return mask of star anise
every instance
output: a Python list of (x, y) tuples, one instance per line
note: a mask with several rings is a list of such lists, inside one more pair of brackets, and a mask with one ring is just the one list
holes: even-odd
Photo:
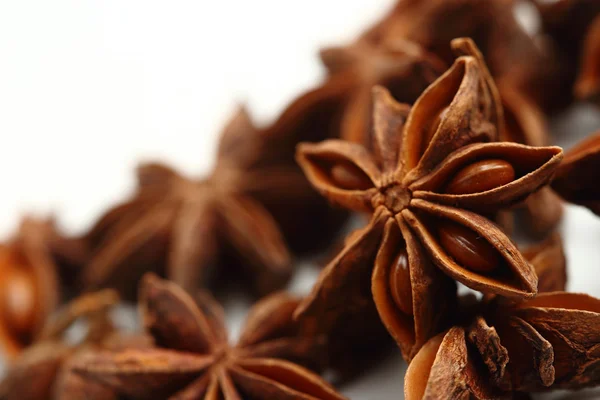
[(582, 57), (581, 66), (578, 77), (575, 84), (575, 92), (577, 97), (581, 99), (588, 99), (594, 101), (600, 105), (600, 10), (598, 14), (589, 29), (585, 41)]
[(436, 57), (426, 52), (418, 45), (400, 39), (378, 47), (362, 44), (344, 47), (325, 48), (321, 52), (321, 59), (332, 76), (346, 76), (349, 81), (353, 82), (351, 89), (348, 94), (349, 100), (342, 117), (339, 137), (349, 141), (360, 143), (370, 143), (369, 132), (372, 103), (371, 88), (377, 84), (386, 87), (397, 100), (411, 105), (426, 88), (430, 84), (442, 74), (445, 69), (444, 63)]
[[(537, 147), (548, 146), (550, 141), (544, 114), (530, 98), (524, 93), (507, 84), (500, 84), (498, 88), (503, 107), (505, 120), (504, 129), (499, 136), (501, 140), (514, 142)], [(523, 219), (523, 225), (531, 235), (538, 237), (543, 236), (554, 229), (561, 220), (563, 213), (563, 208), (560, 200), (550, 187), (546, 186), (533, 193), (517, 207), (522, 213)], [(512, 218), (508, 222), (512, 227)], [(506, 227), (509, 232), (511, 231), (510, 227)]]
[(464, 326), (456, 326), (432, 339), (422, 347), (409, 366), (405, 379), (405, 399), (410, 400), (456, 398), (484, 399), (509, 397), (512, 392), (534, 392), (558, 389), (579, 389), (600, 384), (600, 364), (595, 350), (600, 342), (600, 331), (596, 328), (600, 318), (600, 300), (587, 295), (561, 292), (543, 293), (531, 300), (516, 304), (507, 303), (498, 298), (488, 304), (483, 304), (480, 313), (471, 323)]
[(574, 90), (577, 97), (581, 99), (587, 99), (600, 102), (600, 3), (595, 0), (561, 0), (553, 2), (545, 2), (537, 0), (536, 4), (540, 12), (544, 32), (551, 36), (565, 56), (565, 60), (570, 62), (570, 74), (568, 82), (575, 85)]
[(448, 44), (453, 39), (459, 37), (471, 37), (481, 50), (492, 74), (498, 83), (503, 82), (528, 94), (534, 101), (545, 109), (549, 109), (567, 104), (567, 99), (553, 94), (569, 91), (570, 87), (560, 79), (566, 72), (557, 60), (553, 51), (528, 35), (516, 20), (514, 12), (515, 0), (399, 0), (394, 8), (378, 23), (359, 38), (359, 42), (366, 42), (377, 46), (400, 39), (408, 40), (421, 46), (427, 51), (440, 57), (449, 64), (455, 59)]
[(300, 145), (297, 157), (311, 183), (329, 200), (348, 209), (369, 213), (371, 217), (369, 225), (348, 237), (346, 246), (321, 274), (312, 292), (298, 309), (298, 315), (318, 318), (322, 326), (334, 324), (340, 313), (350, 312), (374, 301), (382, 320), (408, 359), (442, 326), (455, 297), (454, 279), (476, 290), (518, 298), (530, 297), (536, 294), (537, 278), (531, 266), (512, 242), (487, 216), (524, 198), (547, 183), (562, 158), (562, 149), (554, 147), (530, 147), (514, 143), (494, 143), (502, 129), (502, 108), (493, 82), (473, 42), (468, 39), (456, 39), (452, 44), (458, 53), (467, 55), (458, 58), (451, 68), (428, 88), (412, 107), (395, 102), (385, 89), (374, 89), (373, 154), (360, 145), (338, 140)]
[[(92, 257), (82, 274), (83, 286), (92, 288), (108, 285), (119, 287), (126, 293), (135, 291), (138, 278), (147, 270), (160, 271), (189, 291), (224, 277), (243, 276), (258, 295), (262, 295), (281, 287), (291, 275), (290, 254), (276, 220), (266, 208), (284, 208), (296, 221), (304, 200), (305, 212), (312, 209), (314, 193), (297, 167), (284, 160), (267, 136), (277, 137), (274, 132), (265, 133), (255, 129), (247, 115), (242, 109), (225, 129), (220, 141), (216, 166), (209, 178), (196, 180), (185, 178), (165, 165), (157, 164), (144, 164), (138, 168), (138, 190), (132, 199), (108, 211), (89, 232), (87, 238), (93, 249)], [(325, 208), (323, 201), (319, 200), (320, 207)]]
[(590, 137), (584, 140), (572, 148), (567, 152), (563, 161), (557, 170), (556, 174), (552, 182), (552, 188), (562, 197), (567, 201), (576, 204), (586, 207), (596, 214), (600, 216), (600, 130)]
[(223, 309), (206, 293), (202, 293), (195, 299), (175, 284), (148, 274), (142, 281), (140, 291), (140, 311), (145, 329), (155, 340), (158, 347), (144, 350), (128, 349), (118, 352), (102, 352), (90, 353), (73, 366), (73, 370), (87, 380), (108, 385), (121, 395), (136, 399), (243, 399), (344, 399), (334, 389), (313, 373), (289, 360), (306, 365), (313, 365), (322, 357), (323, 343), (319, 338), (300, 335), (301, 325), (293, 321), (292, 314), (299, 301), (284, 293), (274, 294), (262, 300), (251, 309), (237, 345), (229, 345), (223, 318)]
[[(113, 348), (117, 342), (114, 337), (114, 330), (107, 314), (108, 310), (118, 302), (118, 297), (113, 290), (104, 290), (79, 297), (60, 309), (45, 321), (42, 331), (32, 346), (24, 350), (16, 360), (9, 367), (6, 375), (0, 384), (0, 397), (4, 400), (45, 400), (57, 397), (64, 400), (86, 397), (70, 397), (62, 395), (58, 396), (65, 386), (73, 387), (73, 382), (69, 377), (67, 366), (71, 359), (76, 358), (80, 352), (91, 347), (108, 347)], [(76, 321), (88, 320), (88, 330), (83, 340), (78, 344), (74, 345), (70, 344), (64, 339), (65, 333)], [(105, 396), (103, 399), (110, 399), (111, 391), (98, 385), (94, 385), (93, 389)], [(137, 338), (138, 343), (143, 342)], [(88, 390), (93, 390), (91, 385)]]
[(56, 229), (53, 220), (39, 220), (27, 217), (22, 220), (17, 234), (8, 242), (0, 245), (0, 273), (2, 277), (0, 285), (0, 344), (8, 357), (15, 357), (20, 350), (32, 343), (49, 315), (58, 306), (60, 295), (60, 276), (64, 276), (63, 270), (72, 250), (76, 250)]
[(566, 265), (566, 257), (564, 253), (563, 242), (561, 236), (556, 232), (550, 235), (542, 242), (528, 247), (522, 250), (522, 253), (525, 257), (533, 266), (538, 277), (538, 292), (543, 293), (547, 292), (566, 291), (567, 274)]

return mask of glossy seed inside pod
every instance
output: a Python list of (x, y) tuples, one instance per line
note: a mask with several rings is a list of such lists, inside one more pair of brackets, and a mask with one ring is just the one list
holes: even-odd
[(365, 190), (373, 187), (373, 184), (369, 177), (353, 164), (346, 162), (338, 162), (330, 168), (330, 178), (336, 183), (338, 187), (349, 190)]
[(413, 315), (412, 291), (410, 277), (408, 255), (405, 249), (401, 249), (394, 259), (389, 274), (389, 288), (394, 302), (401, 312), (408, 315)]
[(4, 271), (5, 275), (0, 286), (0, 309), (4, 320), (8, 328), (18, 333), (27, 333), (33, 328), (35, 312), (35, 285), (31, 275), (26, 269), (11, 267)]
[(481, 236), (477, 233), (456, 223), (448, 221), (439, 222), (438, 229), (440, 243), (444, 249), (457, 263), (470, 270), (483, 273), (493, 271), (501, 264), (501, 257), (498, 251), (493, 247)]
[(476, 162), (460, 170), (450, 181), (446, 187), (446, 193), (457, 195), (482, 192), (496, 188), (512, 182), (515, 178), (515, 171), (512, 165), (508, 161), (497, 159), (489, 159)]

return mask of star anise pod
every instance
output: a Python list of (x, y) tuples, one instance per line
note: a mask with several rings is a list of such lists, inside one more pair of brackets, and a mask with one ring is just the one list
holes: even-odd
[(540, 12), (544, 32), (551, 36), (570, 63), (570, 74), (568, 82), (575, 85), (574, 90), (577, 97), (581, 99), (587, 99), (600, 102), (600, 3), (595, 0), (560, 0), (552, 2), (538, 1), (534, 1)]
[(569, 91), (570, 87), (560, 79), (566, 73), (552, 50), (535, 41), (519, 24), (514, 15), (515, 0), (399, 0), (394, 8), (378, 23), (360, 37), (358, 42), (366, 42), (378, 46), (390, 41), (402, 39), (419, 44), (427, 51), (440, 57), (449, 64), (455, 59), (448, 44), (453, 39), (459, 37), (471, 37), (481, 50), (493, 76), (497, 82), (504, 82), (526, 93), (538, 104), (547, 109), (567, 104), (567, 99), (553, 94)]
[(600, 131), (576, 145), (567, 152), (563, 161), (557, 170), (556, 174), (552, 182), (552, 188), (566, 201), (586, 207), (596, 214), (600, 216)]
[(566, 257), (564, 251), (562, 237), (556, 232), (550, 235), (542, 242), (528, 247), (522, 250), (522, 253), (525, 257), (533, 266), (538, 277), (538, 292), (543, 293), (547, 292), (566, 291), (567, 274), (566, 265)]
[(73, 370), (89, 381), (94, 381), (110, 386), (119, 394), (134, 399), (243, 399), (344, 399), (335, 390), (315, 374), (295, 363), (314, 365), (323, 355), (323, 342), (317, 337), (301, 336), (300, 325), (293, 321), (292, 314), (299, 301), (284, 293), (274, 294), (262, 300), (251, 309), (237, 345), (229, 345), (223, 318), (223, 309), (206, 293), (202, 293), (195, 299), (175, 284), (148, 274), (142, 281), (140, 291), (140, 311), (145, 329), (155, 340), (158, 347), (146, 350), (126, 349), (116, 353), (109, 351), (90, 353), (73, 366)]
[(369, 137), (371, 122), (372, 99), (371, 90), (373, 86), (378, 85), (386, 87), (397, 100), (404, 103), (412, 104), (427, 87), (445, 71), (445, 64), (435, 56), (426, 52), (417, 44), (408, 42), (401, 39), (378, 47), (362, 44), (350, 46), (326, 48), (321, 51), (321, 59), (332, 76), (345, 75), (353, 84), (348, 94), (349, 100), (341, 120), (341, 130), (340, 137), (349, 141), (367, 144), (371, 142)]
[[(139, 277), (146, 271), (160, 271), (189, 291), (224, 277), (241, 276), (249, 282), (249, 286), (259, 295), (271, 292), (286, 283), (291, 273), (291, 261), (284, 237), (274, 217), (267, 208), (284, 208), (296, 220), (305, 200), (304, 211), (313, 209), (311, 201), (316, 195), (306, 182), (298, 167), (282, 160), (275, 143), (283, 140), (273, 132), (264, 133), (255, 129), (247, 115), (242, 109), (225, 129), (220, 141), (216, 166), (211, 175), (204, 179), (187, 179), (163, 164), (144, 164), (138, 168), (138, 190), (132, 199), (108, 211), (91, 230), (87, 236), (93, 250), (91, 258), (82, 275), (83, 286), (92, 288), (108, 285), (119, 287), (126, 293), (135, 291)], [(318, 204), (325, 209), (323, 201), (319, 199)]]
[(577, 97), (581, 99), (588, 99), (595, 102), (600, 106), (600, 10), (598, 14), (589, 29), (585, 41), (582, 57), (581, 66), (578, 77), (575, 84), (575, 92)]
[[(9, 367), (6, 375), (0, 384), (0, 398), (4, 400), (46, 400), (56, 398), (65, 399), (78, 397), (67, 397), (57, 394), (65, 384), (73, 385), (66, 378), (68, 374), (66, 366), (71, 359), (87, 348), (102, 346), (114, 347), (116, 342), (114, 337), (107, 341), (114, 333), (114, 329), (107, 314), (110, 308), (118, 302), (118, 297), (113, 290), (104, 290), (79, 297), (63, 307), (47, 319), (41, 332), (32, 346), (24, 350), (14, 362)], [(64, 339), (65, 333), (76, 322), (84, 319), (88, 321), (88, 329), (86, 335), (79, 344), (70, 344)], [(110, 399), (111, 391), (94, 384), (94, 389), (104, 395), (103, 399)]]
[(474, 399), (507, 398), (514, 392), (534, 392), (558, 389), (579, 389), (600, 384), (600, 364), (595, 350), (600, 342), (600, 331), (596, 328), (600, 317), (600, 300), (587, 295), (561, 292), (539, 294), (536, 298), (517, 304), (507, 303), (497, 298), (489, 304), (483, 305), (481, 313), (465, 326), (456, 326), (432, 339), (422, 347), (409, 366), (405, 379), (405, 399), (412, 400), (450, 398), (470, 398)]
[[(530, 350), (539, 351), (543, 349), (535, 347), (539, 342), (532, 340), (529, 344), (509, 353), (504, 342), (513, 337), (515, 332), (531, 339), (527, 330), (520, 331), (517, 325), (508, 324), (507, 337), (499, 335), (495, 326), (500, 324), (506, 327), (508, 322), (518, 313), (514, 310), (519, 307), (528, 308), (525, 304), (515, 305), (493, 296), (478, 301), (472, 296), (462, 297), (461, 312), (455, 316), (456, 326), (428, 341), (417, 354), (409, 366), (405, 379), (405, 396), (407, 400), (435, 399), (439, 398), (508, 399), (526, 398), (523, 392), (514, 392), (518, 390), (531, 390), (521, 385), (512, 385), (511, 376), (520, 373), (529, 374), (539, 366), (530, 362), (540, 358)], [(526, 249), (522, 252), (532, 264), (539, 277), (539, 291), (547, 296), (562, 294), (565, 289), (566, 277), (566, 266), (561, 237), (555, 233), (541, 244)], [(539, 371), (551, 371), (550, 366), (546, 363)], [(567, 296), (590, 298), (583, 295), (563, 294)], [(567, 308), (574, 308), (567, 301), (562, 305)], [(519, 337), (514, 343), (521, 343)], [(510, 350), (514, 350), (514, 346), (508, 346)], [(502, 333), (507, 332), (503, 327)]]
[(313, 290), (297, 311), (300, 316), (317, 318), (323, 326), (331, 325), (339, 315), (375, 302), (382, 320), (408, 359), (445, 323), (446, 308), (452, 307), (455, 291), (453, 278), (476, 290), (518, 298), (530, 297), (536, 294), (537, 278), (531, 266), (512, 242), (487, 216), (524, 198), (547, 183), (562, 157), (562, 149), (555, 147), (530, 147), (514, 143), (493, 143), (502, 129), (502, 108), (493, 82), (473, 42), (468, 39), (456, 39), (452, 44), (458, 53), (467, 55), (458, 58), (451, 68), (425, 91), (412, 107), (396, 103), (384, 89), (374, 89), (373, 154), (360, 145), (338, 140), (299, 145), (298, 159), (311, 183), (329, 200), (348, 209), (369, 213), (371, 217), (368, 226), (352, 234), (343, 250), (322, 272)]
[[(524, 93), (507, 84), (500, 84), (498, 87), (503, 107), (505, 120), (504, 129), (499, 136), (501, 140), (514, 142), (537, 147), (549, 146), (550, 142), (545, 117), (543, 113), (531, 99)], [(563, 213), (563, 208), (559, 197), (546, 185), (525, 199), (522, 204), (516, 206), (523, 218), (523, 225), (531, 235), (538, 237), (543, 236), (554, 229), (561, 220)], [(511, 233), (512, 219), (508, 219), (509, 225), (507, 231)]]
[(58, 305), (60, 296), (60, 277), (65, 275), (66, 263), (74, 249), (69, 240), (59, 234), (52, 220), (40, 220), (28, 217), (22, 220), (17, 234), (9, 241), (0, 245), (0, 271), (2, 278), (0, 286), (0, 344), (8, 358), (16, 356), (20, 350), (32, 343), (48, 317)]

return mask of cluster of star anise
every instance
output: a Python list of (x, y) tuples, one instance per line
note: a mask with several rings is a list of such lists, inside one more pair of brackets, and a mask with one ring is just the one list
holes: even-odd
[[(323, 49), (320, 56), (329, 73), (320, 85), (296, 98), (270, 127), (256, 127), (242, 108), (222, 131), (214, 171), (205, 178), (187, 178), (162, 163), (140, 164), (135, 194), (111, 208), (82, 236), (68, 237), (58, 232), (53, 221), (24, 220), (16, 236), (0, 246), (0, 342), (10, 363), (0, 386), (0, 400), (32, 399), (280, 399), (329, 400), (345, 398), (318, 374), (333, 370), (342, 384), (385, 356), (394, 342), (409, 365), (405, 380), (405, 399), (495, 399), (527, 397), (529, 393), (600, 385), (600, 298), (566, 292), (566, 261), (557, 227), (562, 215), (562, 199), (600, 213), (600, 131), (564, 155), (561, 148), (552, 146), (545, 119), (579, 100), (600, 103), (600, 0), (533, 1), (542, 22), (537, 33), (527, 33), (516, 19), (513, 0), (400, 0), (392, 11), (349, 46)], [(223, 309), (208, 291), (230, 289), (233, 281), (260, 298), (250, 311), (239, 338), (232, 344), (228, 337)], [(292, 275), (296, 257), (325, 250), (334, 253), (306, 298), (281, 292)], [(142, 332), (129, 334), (115, 324), (110, 311), (120, 300), (137, 300)], [(336, 237), (351, 212), (367, 215), (367, 224), (346, 235), (340, 250)], [(522, 231), (540, 243), (520, 249), (511, 238)], [(75, 342), (69, 332), (84, 328), (83, 339)]]

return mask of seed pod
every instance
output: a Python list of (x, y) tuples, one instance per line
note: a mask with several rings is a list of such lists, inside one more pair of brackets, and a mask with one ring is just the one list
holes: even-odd
[(406, 249), (401, 249), (396, 256), (391, 267), (389, 277), (389, 282), (391, 294), (395, 304), (404, 314), (413, 315), (412, 292), (409, 267), (408, 256)]
[(458, 262), (473, 271), (486, 273), (495, 270), (499, 265), (501, 261), (499, 253), (493, 247), (474, 232), (455, 223), (444, 221), (438, 225), (438, 230), (440, 242), (445, 250)]
[(19, 268), (9, 267), (3, 275), (0, 291), (0, 311), (2, 318), (8, 329), (14, 332), (15, 334), (28, 336), (34, 327), (35, 321), (35, 312), (37, 300), (36, 295), (35, 283), (30, 271), (23, 267)]
[(512, 182), (515, 178), (515, 171), (511, 164), (506, 161), (497, 159), (481, 160), (469, 165), (461, 170), (451, 179), (446, 188), (446, 193), (458, 195), (482, 192), (496, 188)]
[(355, 166), (349, 163), (340, 162), (331, 167), (330, 172), (331, 179), (340, 187), (349, 190), (365, 190), (373, 186), (373, 185), (369, 178), (359, 169)]

